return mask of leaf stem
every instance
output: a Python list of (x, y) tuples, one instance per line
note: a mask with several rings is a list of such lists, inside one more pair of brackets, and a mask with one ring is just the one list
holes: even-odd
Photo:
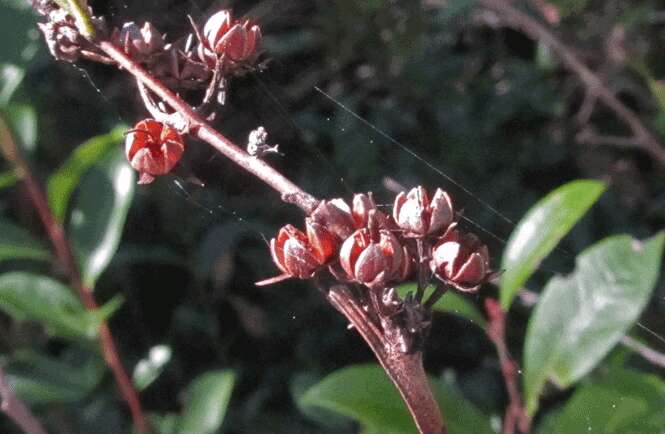
[[(50, 208), (45, 194), (26, 161), (22, 157), (14, 139), (4, 119), (0, 115), (0, 149), (22, 179), (27, 191), (28, 196), (33, 204), (52, 244), (59, 262), (66, 272), (71, 284), (75, 289), (85, 308), (90, 311), (98, 308), (92, 289), (83, 284), (78, 266), (71, 247), (63, 228), (55, 218)], [(149, 432), (137, 393), (132, 384), (123, 366), (111, 332), (106, 321), (102, 321), (99, 326), (99, 339), (104, 359), (112, 372), (116, 383), (123, 398), (128, 404), (135, 427), (141, 433)]]
[(46, 431), (40, 422), (32, 413), (25, 403), (16, 396), (7, 380), (3, 369), (0, 366), (0, 409), (26, 434), (46, 434)]

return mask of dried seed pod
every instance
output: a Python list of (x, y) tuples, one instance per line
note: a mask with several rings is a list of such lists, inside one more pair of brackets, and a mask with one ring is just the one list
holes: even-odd
[(464, 292), (475, 292), (479, 286), (487, 281), (492, 274), (490, 270), (489, 255), (487, 247), (472, 233), (462, 234), (456, 229), (456, 225), (452, 224), (444, 235), (437, 241), (432, 250), (432, 257), (430, 264), (432, 272), (442, 281)]
[(345, 272), (348, 280), (357, 281), (371, 287), (377, 285), (384, 285), (388, 282), (405, 279), (410, 269), (410, 259), (406, 250), (392, 233), (386, 230), (381, 230), (377, 236), (372, 236), (367, 228), (356, 230), (343, 244), (340, 250), (340, 265)]
[(450, 196), (444, 190), (437, 189), (431, 202), (426, 191), (423, 187), (420, 186), (412, 189), (408, 194), (403, 192), (399, 193), (395, 200), (393, 211), (393, 217), (397, 225), (404, 231), (404, 235), (408, 237), (421, 237), (433, 234), (441, 230), (445, 230), (453, 221), (454, 217), (453, 206)]
[(153, 119), (146, 119), (137, 123), (133, 129), (127, 135), (125, 143), (125, 150), (126, 156), (132, 167), (140, 173), (139, 184), (148, 184), (154, 180), (154, 176), (163, 175), (170, 172), (180, 159), (185, 149), (185, 144), (181, 135), (175, 129)]
[(203, 39), (198, 49), (199, 59), (212, 67), (222, 55), (227, 59), (237, 63), (251, 61), (257, 53), (261, 40), (261, 32), (259, 26), (248, 20), (240, 21), (234, 20), (229, 10), (221, 10), (209, 18), (203, 29)]
[(119, 44), (128, 55), (138, 62), (144, 62), (152, 55), (164, 49), (165, 45), (163, 35), (149, 22), (145, 22), (141, 28), (134, 22), (126, 22), (120, 31), (115, 31), (112, 40)]
[(272, 239), (270, 245), (273, 260), (283, 274), (279, 276), (255, 283), (260, 286), (277, 282), (289, 278), (307, 279), (312, 277), (319, 268), (329, 262), (336, 252), (339, 245), (338, 239), (323, 226), (310, 219), (306, 219), (306, 234), (289, 224), (279, 230), (278, 237)]

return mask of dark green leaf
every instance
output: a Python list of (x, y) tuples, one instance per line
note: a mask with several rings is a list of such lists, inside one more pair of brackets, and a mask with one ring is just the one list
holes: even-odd
[(20, 398), (31, 404), (38, 404), (61, 402), (73, 402), (81, 399), (91, 392), (101, 379), (105, 370), (103, 362), (95, 356), (83, 355), (80, 351), (73, 355), (68, 361), (66, 355), (61, 359), (50, 358), (29, 350), (15, 352), (9, 360), (7, 368), (8, 380)]
[(164, 345), (159, 345), (151, 348), (146, 358), (140, 360), (136, 365), (133, 372), (133, 382), (136, 388), (140, 391), (145, 389), (156, 380), (170, 360), (171, 358), (171, 347)]
[(122, 140), (124, 132), (128, 130), (126, 126), (118, 126), (106, 134), (93, 137), (77, 147), (60, 168), (49, 178), (47, 188), (50, 207), (58, 221), (62, 222), (65, 216), (70, 197), (83, 176), (88, 170), (115, 149)]
[(643, 243), (628, 236), (618, 236), (605, 239), (586, 250), (577, 257), (575, 271), (568, 277), (554, 277), (548, 284), (529, 322), (525, 344), (524, 365), (525, 371), (524, 384), (526, 404), (530, 415), (538, 408), (538, 395), (549, 378), (554, 379), (559, 385), (566, 387), (583, 377), (607, 354), (637, 319), (648, 300), (659, 275), (665, 234), (660, 234)]
[(23, 258), (32, 259), (48, 259), (52, 256), (45, 248), (26, 231), (19, 227), (5, 220), (0, 219), (0, 261), (10, 259), (19, 259)]
[(0, 173), (0, 190), (11, 186), (15, 184), (19, 179), (19, 178), (13, 170), (9, 171), (3, 172)]
[(15, 65), (4, 63), (0, 65), (0, 107), (4, 106), (9, 103), (12, 97), (24, 78), (25, 74), (25, 70)]
[(660, 433), (665, 425), (665, 383), (658, 377), (624, 369), (613, 370), (601, 381), (581, 386), (567, 402), (562, 410), (547, 418), (537, 432), (541, 434), (578, 432), (583, 427), (583, 431), (607, 434), (635, 434)]
[[(433, 306), (433, 310), (446, 313), (451, 313), (465, 318), (483, 328), (486, 321), (474, 304), (470, 301), (469, 297), (449, 289)], [(409, 292), (415, 293), (417, 286), (415, 283), (407, 283), (396, 288), (399, 295), (403, 298)], [(433, 289), (431, 286), (426, 289), (424, 300), (427, 300)]]
[(121, 237), (126, 217), (133, 197), (135, 177), (134, 173), (125, 160), (119, 148), (117, 152), (113, 152), (92, 169), (84, 178), (74, 207), (71, 214), (70, 227), (70, 236), (78, 256), (85, 285), (92, 288), (97, 279), (107, 266), (115, 253)]
[(24, 272), (11, 272), (0, 275), (0, 308), (17, 320), (32, 320), (41, 323), (47, 330), (56, 335), (66, 337), (84, 337), (91, 338), (96, 335), (96, 326), (77, 298), (71, 293), (70, 289), (59, 282), (48, 277)]
[(500, 298), (502, 307), (508, 311), (514, 298), (540, 263), (555, 247), (558, 243), (595, 202), (605, 189), (604, 184), (598, 181), (586, 180), (577, 180), (564, 185), (551, 192), (530, 209), (524, 218), (520, 221), (510, 237), (503, 254), (501, 267), (504, 271), (501, 277), (500, 286)]
[(153, 414), (149, 415), (150, 426), (154, 429), (157, 434), (181, 434), (182, 432), (178, 430), (178, 426), (180, 422), (180, 418), (179, 415), (172, 413), (165, 414)]
[(223, 371), (210, 371), (196, 378), (187, 390), (187, 403), (183, 414), (179, 432), (206, 434), (216, 432), (222, 424), (234, 385), (235, 379), (235, 373), (225, 370)]
[[(370, 432), (379, 432), (383, 434), (410, 434), (416, 432), (416, 428), (410, 415), (398, 392), (379, 365), (360, 365), (341, 369), (331, 374), (307, 391), (302, 397), (299, 404), (303, 406), (315, 406), (334, 411), (357, 420)], [(447, 425), (451, 434), (491, 433), (488, 419), (463, 398), (450, 381), (430, 381), (434, 394), (446, 417)]]

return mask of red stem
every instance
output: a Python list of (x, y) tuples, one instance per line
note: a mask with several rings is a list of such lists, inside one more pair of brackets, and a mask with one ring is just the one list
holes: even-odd
[(46, 434), (46, 431), (37, 418), (33, 415), (28, 407), (16, 396), (7, 380), (3, 369), (0, 366), (0, 399), (1, 403), (0, 408), (25, 434)]
[(516, 425), (522, 434), (530, 432), (530, 421), (522, 403), (522, 398), (519, 389), (517, 377), (519, 368), (512, 358), (508, 350), (505, 339), (506, 317), (506, 312), (502, 310), (497, 300), (491, 299), (485, 301), (486, 312), (488, 313), (489, 321), (486, 332), (488, 336), (495, 346), (497, 351), (501, 368), (509, 398), (509, 404), (506, 409), (502, 434), (514, 434)]
[(327, 296), (330, 303), (349, 320), (372, 350), (405, 402), (420, 433), (425, 434), (447, 434), (439, 406), (433, 396), (422, 362), (422, 355), (420, 351), (410, 354), (403, 353), (396, 349), (385, 340), (384, 335), (376, 326), (346, 287), (337, 284), (331, 288)]
[(120, 49), (110, 42), (101, 40), (98, 45), (105, 53), (167, 103), (188, 122), (189, 130), (201, 140), (207, 142), (238, 165), (263, 181), (279, 193), (285, 202), (295, 204), (307, 214), (311, 213), (318, 203), (317, 199), (300, 188), (262, 160), (251, 156), (211, 126), (184, 101), (130, 58)]
[[(78, 266), (71, 247), (63, 228), (56, 220), (48, 204), (46, 196), (37, 180), (31, 171), (27, 163), (22, 157), (10, 132), (2, 118), (0, 118), (0, 126), (2, 150), (6, 157), (13, 165), (19, 176), (23, 180), (28, 195), (36, 210), (52, 244), (59, 262), (65, 270), (82, 303), (87, 310), (94, 310), (98, 308), (92, 289), (83, 285)], [(113, 373), (115, 381), (123, 398), (128, 404), (135, 427), (141, 433), (148, 433), (148, 428), (137, 393), (132, 384), (122, 364), (112, 335), (107, 323), (102, 321), (99, 327), (99, 339), (105, 361)]]

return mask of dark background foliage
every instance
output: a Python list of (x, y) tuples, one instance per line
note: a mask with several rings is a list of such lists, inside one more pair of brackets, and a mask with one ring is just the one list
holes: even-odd
[[(600, 103), (581, 126), (578, 115), (585, 99), (585, 87), (543, 47), (520, 32), (496, 24), (471, 1), (244, 1), (91, 1), (114, 25), (149, 20), (172, 39), (189, 31), (186, 13), (200, 22), (219, 7), (232, 7), (237, 15), (247, 14), (262, 23), (265, 68), (232, 81), (227, 102), (214, 123), (222, 133), (242, 144), (251, 129), (264, 125), (286, 156), (267, 158), (285, 174), (317, 197), (337, 197), (372, 190), (383, 205), (393, 197), (389, 185), (442, 187), (450, 191), (471, 222), (463, 223), (482, 234), (497, 265), (512, 226), (537, 199), (564, 182), (581, 177), (609, 181), (609, 191), (540, 269), (529, 287), (537, 292), (553, 272), (569, 272), (576, 253), (601, 237), (624, 231), (640, 238), (665, 227), (665, 192), (662, 166), (637, 149), (579, 144), (575, 135), (591, 122), (603, 135), (631, 133)], [(102, 302), (121, 292), (127, 301), (110, 322), (126, 366), (132, 366), (157, 344), (170, 345), (173, 356), (162, 375), (140, 395), (146, 411), (163, 413), (179, 411), (185, 386), (206, 370), (230, 368), (238, 374), (223, 432), (235, 433), (352, 432), (346, 421), (329, 429), (306, 418), (295, 405), (292, 391), (348, 364), (374, 361), (371, 353), (311, 284), (292, 281), (258, 289), (252, 283), (276, 273), (265, 243), (283, 223), (301, 221), (299, 210), (283, 204), (272, 191), (199, 142), (190, 141), (181, 176), (164, 176), (149, 186), (137, 188), (117, 256), (97, 284), (97, 297)], [(110, 67), (82, 62), (76, 65), (57, 63), (48, 56), (42, 42), (36, 41), (38, 53), (29, 63), (20, 98), (36, 107), (39, 126), (38, 144), (29, 155), (37, 174), (45, 180), (78, 144), (121, 123), (131, 125), (146, 114), (130, 79)], [(563, 18), (556, 25), (558, 34), (657, 132), (665, 130), (658, 101), (651, 93), (648, 80), (665, 74), (661, 63), (665, 21), (656, 1), (557, 1)], [(495, 351), (481, 329), (454, 315), (437, 314), (425, 353), (427, 370), (435, 375), (452, 368), (465, 395), (487, 413), (502, 414), (506, 399)], [(85, 422), (76, 432), (114, 433), (126, 428), (128, 418), (108, 374), (80, 409), (55, 406), (45, 412), (66, 427), (79, 411)], [(38, 329), (14, 324), (2, 316), (0, 346), (3, 353), (40, 341), (46, 353), (57, 355), (67, 345), (55, 339), (45, 341)], [(0, 191), (0, 210), (40, 234), (40, 226), (20, 189)], [(661, 285), (641, 321), (654, 330), (665, 330), (665, 290)], [(529, 311), (518, 305), (513, 310), (508, 334), (518, 361)], [(370, 123), (370, 127), (318, 92), (318, 87)], [(566, 400), (567, 393), (552, 394), (544, 411)], [(489, 285), (474, 302), (497, 292)], [(658, 339), (650, 338), (654, 347), (664, 349)]]

